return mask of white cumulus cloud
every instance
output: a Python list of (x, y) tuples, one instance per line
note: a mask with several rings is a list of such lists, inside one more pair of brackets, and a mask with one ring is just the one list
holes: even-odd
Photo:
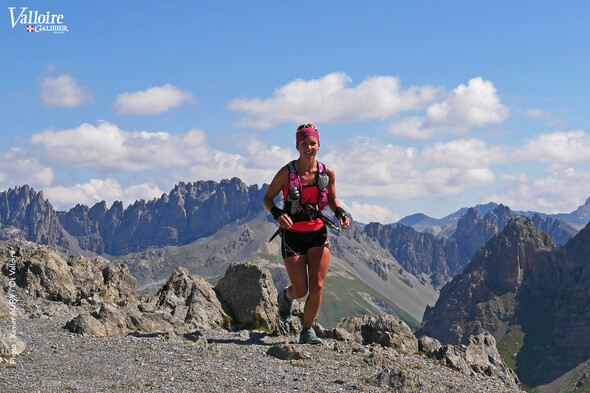
[(85, 183), (68, 186), (60, 186), (48, 187), (44, 189), (44, 195), (52, 204), (56, 209), (66, 209), (78, 204), (84, 204), (90, 206), (96, 203), (104, 200), (109, 205), (116, 201), (122, 201), (125, 207), (140, 199), (153, 199), (161, 196), (163, 192), (158, 186), (152, 183), (147, 183), (132, 185), (125, 189), (117, 180), (110, 178), (104, 179), (91, 179)]
[(383, 206), (353, 201), (351, 205), (346, 206), (355, 221), (361, 222), (367, 224), (371, 222), (388, 223), (393, 223), (398, 221), (402, 218), (398, 214)]
[(68, 107), (70, 108), (82, 105), (88, 102), (91, 98), (91, 96), (87, 89), (78, 85), (76, 80), (69, 74), (64, 74), (56, 77), (47, 76), (41, 80), (41, 90), (40, 92), (42, 105), (48, 107)]
[(304, 119), (312, 119), (317, 122), (330, 123), (352, 122), (377, 118), (386, 118), (404, 111), (422, 109), (435, 99), (439, 89), (430, 86), (402, 88), (399, 78), (388, 76), (376, 76), (368, 78), (355, 87), (347, 87), (352, 81), (344, 72), (333, 72), (318, 79), (308, 80), (297, 79), (275, 90), (272, 97), (266, 99), (254, 98), (238, 98), (231, 101), (228, 107), (231, 111), (242, 112), (246, 114), (237, 124), (242, 127), (267, 129), (285, 122), (300, 122)]
[(170, 84), (166, 84), (162, 86), (152, 87), (146, 90), (131, 93), (127, 92), (120, 94), (115, 101), (114, 105), (118, 113), (132, 115), (153, 115), (166, 112), (181, 105), (186, 102), (193, 102), (194, 98), (192, 92), (182, 90)]
[(451, 160), (445, 165), (434, 165), (431, 160), (426, 159), (422, 156), (423, 152), (414, 148), (410, 149), (392, 145), (384, 145), (367, 141), (347, 147), (354, 152), (354, 160), (350, 159), (349, 155), (341, 152), (330, 152), (324, 156), (325, 162), (335, 170), (337, 187), (339, 196), (350, 198), (379, 198), (393, 200), (404, 200), (429, 196), (456, 195), (473, 187), (486, 186), (494, 183), (495, 176), (491, 169), (487, 167), (482, 163), (475, 166), (466, 166), (462, 164), (453, 167)]
[(28, 184), (32, 186), (43, 186), (50, 185), (54, 179), (54, 173), (52, 168), (45, 165), (27, 152), (18, 148), (14, 148), (0, 152), (0, 183), (6, 188)]
[(524, 146), (516, 150), (516, 157), (521, 161), (568, 163), (581, 162), (590, 162), (590, 136), (585, 132), (581, 130), (576, 131), (558, 132), (539, 135), (536, 139), (527, 141)]
[(511, 156), (509, 147), (495, 146), (489, 146), (486, 142), (476, 139), (459, 139), (445, 143), (439, 142), (432, 145), (426, 146), (422, 152), (422, 157), (430, 163), (449, 165), (456, 167), (472, 168), (485, 166), (486, 167), (508, 162)]
[(456, 133), (465, 132), (474, 127), (503, 122), (509, 116), (509, 109), (501, 103), (496, 89), (491, 81), (486, 81), (481, 77), (477, 77), (468, 81), (467, 85), (461, 84), (450, 93), (445, 100), (431, 104), (426, 110), (426, 116), (403, 119), (392, 124), (388, 130), (390, 136), (401, 136), (416, 139), (428, 139), (442, 133)]
[(204, 131), (196, 129), (191, 130), (184, 134), (171, 134), (166, 132), (124, 131), (114, 124), (102, 120), (97, 126), (85, 123), (74, 129), (62, 130), (46, 130), (30, 137), (30, 142), (41, 149), (42, 155), (47, 162), (61, 165), (70, 168), (89, 168), (102, 172), (121, 172), (154, 169), (165, 167), (183, 166), (206, 161), (212, 158), (215, 153), (207, 143), (207, 136)]
[(539, 211), (549, 213), (556, 213), (571, 212), (584, 203), (590, 194), (590, 172), (586, 170), (580, 170), (566, 165), (554, 164), (545, 169), (540, 175), (535, 177), (522, 173), (514, 175), (505, 175), (501, 178), (506, 181), (503, 189), (486, 197), (488, 200), (501, 201), (514, 210), (520, 210)]

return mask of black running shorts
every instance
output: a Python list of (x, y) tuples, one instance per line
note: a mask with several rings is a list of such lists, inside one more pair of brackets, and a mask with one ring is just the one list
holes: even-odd
[(297, 255), (304, 255), (310, 248), (323, 246), (329, 249), (329, 240), (326, 225), (315, 231), (307, 232), (303, 232), (284, 230), (281, 237), (281, 253), (283, 258), (285, 258)]

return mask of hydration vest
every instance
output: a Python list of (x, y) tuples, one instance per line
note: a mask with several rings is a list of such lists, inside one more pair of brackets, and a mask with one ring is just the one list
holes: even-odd
[[(288, 198), (290, 192), (296, 188), (301, 192), (302, 188), (300, 178), (294, 165), (295, 161), (291, 161), (287, 166), (289, 170), (289, 175), (288, 188), (287, 192), (284, 196), (285, 206), (287, 212), (292, 211), (299, 210), (299, 213), (295, 214), (290, 214), (295, 221), (312, 220), (318, 218), (313, 215), (310, 215), (304, 208), (298, 209), (301, 203), (304, 205), (308, 201), (300, 201), (301, 197), (293, 202)], [(320, 212), (328, 205), (328, 191), (329, 177), (325, 170), (325, 166), (319, 161), (317, 161), (317, 165), (318, 173), (316, 183), (310, 186), (318, 186), (319, 192), (317, 207)]]

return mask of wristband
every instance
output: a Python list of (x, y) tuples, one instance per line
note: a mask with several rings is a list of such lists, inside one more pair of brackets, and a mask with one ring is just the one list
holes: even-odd
[(341, 207), (340, 206), (336, 208), (334, 213), (337, 218), (341, 218), (344, 219), (347, 215), (346, 211)]
[(273, 206), (270, 211), (270, 212), (275, 220), (278, 221), (278, 218), (285, 213), (284, 211), (280, 209), (275, 206)]

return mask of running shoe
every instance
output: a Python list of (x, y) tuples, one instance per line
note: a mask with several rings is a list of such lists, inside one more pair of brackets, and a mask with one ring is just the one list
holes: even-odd
[(287, 288), (286, 288), (278, 294), (278, 311), (280, 319), (283, 323), (288, 323), (291, 319), (291, 309), (293, 300), (288, 300), (286, 296), (286, 292)]
[(320, 344), (324, 341), (321, 338), (317, 337), (313, 329), (309, 328), (304, 328), (301, 332), (299, 342), (303, 344)]

